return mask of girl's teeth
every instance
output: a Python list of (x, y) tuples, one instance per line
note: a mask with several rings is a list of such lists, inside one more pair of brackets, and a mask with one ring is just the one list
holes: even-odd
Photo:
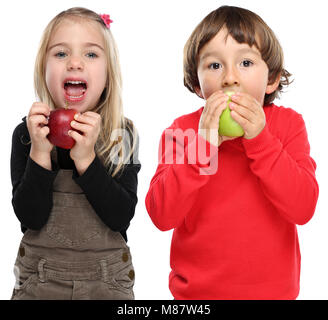
[(78, 96), (67, 96), (71, 99), (78, 99), (84, 96), (82, 95)]
[(84, 84), (84, 82), (80, 81), (67, 81), (67, 83), (74, 84)]

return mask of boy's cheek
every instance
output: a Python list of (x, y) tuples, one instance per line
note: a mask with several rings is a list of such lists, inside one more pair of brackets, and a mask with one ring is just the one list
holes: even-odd
[(218, 80), (214, 81), (211, 79), (203, 79), (200, 83), (200, 87), (203, 98), (206, 100), (215, 92), (221, 89), (220, 85)]

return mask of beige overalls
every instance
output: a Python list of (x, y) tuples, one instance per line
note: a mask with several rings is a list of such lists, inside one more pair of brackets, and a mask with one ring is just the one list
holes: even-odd
[[(40, 231), (26, 230), (22, 239), (15, 263), (14, 271), (16, 278), (16, 284), (12, 296), (12, 300), (35, 299), (59, 299), (63, 300), (78, 299), (134, 299), (133, 287), (134, 283), (134, 271), (129, 248), (120, 232), (114, 232), (102, 222), (91, 206), (82, 190), (72, 178), (73, 171), (60, 169), (53, 184), (53, 206), (47, 223)], [(52, 153), (53, 160), (57, 160), (56, 147)], [(111, 212), (108, 214), (120, 214), (120, 212)]]

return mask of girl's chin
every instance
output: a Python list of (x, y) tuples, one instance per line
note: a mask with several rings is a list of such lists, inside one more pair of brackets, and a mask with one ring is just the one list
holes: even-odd
[[(85, 99), (81, 101), (67, 100), (66, 100), (64, 96), (64, 99), (59, 99), (61, 100), (56, 103), (56, 108), (67, 108), (74, 109), (79, 112), (82, 113), (93, 109), (93, 107), (90, 108), (89, 105), (90, 105), (90, 101), (88, 101)], [(92, 103), (91, 104), (92, 106)]]
[(71, 99), (63, 99), (65, 100), (61, 101), (57, 104), (55, 105), (60, 108), (70, 108), (75, 109), (78, 111), (82, 112), (82, 110), (87, 109), (86, 105), (87, 105), (85, 100), (80, 101), (76, 101)]

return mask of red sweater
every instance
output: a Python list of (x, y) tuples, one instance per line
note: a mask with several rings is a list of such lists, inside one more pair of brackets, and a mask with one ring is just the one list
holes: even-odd
[[(319, 191), (315, 176), (316, 164), (310, 156), (310, 149), (305, 126), (302, 116), (291, 109), (272, 104), (264, 107), (266, 118), (266, 126), (258, 136), (250, 140), (242, 138), (223, 142), (219, 148), (212, 145), (198, 135), (198, 125), (203, 108), (179, 118), (163, 133), (161, 143), (174, 142), (173, 153), (178, 163), (165, 164), (164, 157), (170, 158), (168, 148), (159, 151), (159, 163), (146, 197), (146, 208), (153, 222), (160, 230), (165, 231), (174, 228), (171, 246), (171, 271), (169, 279), (169, 287), (175, 299), (295, 299), (299, 294), (300, 256), (296, 224), (302, 225), (309, 221), (314, 213)], [(188, 150), (198, 150), (201, 142), (206, 144), (207, 150), (212, 152), (212, 159), (218, 156), (218, 170), (210, 175), (199, 174), (205, 155), (199, 154), (196, 161)], [(171, 132), (179, 128), (184, 131), (191, 128), (196, 131), (194, 137), (183, 139), (184, 144)]]

